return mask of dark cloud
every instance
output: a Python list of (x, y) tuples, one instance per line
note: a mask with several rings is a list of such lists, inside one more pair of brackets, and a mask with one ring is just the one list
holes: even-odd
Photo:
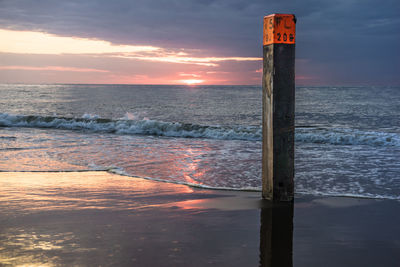
[(0, 27), (12, 29), (37, 30), (67, 36), (91, 37), (108, 40), (114, 43), (152, 45), (168, 48), (203, 49), (211, 56), (260, 56), (262, 27), (262, 16), (272, 13), (294, 13), (298, 17), (297, 34), (297, 58), (309, 60), (297, 71), (306, 74), (320, 65), (332, 78), (327, 82), (340, 84), (347, 81), (356, 82), (389, 82), (400, 84), (398, 75), (400, 56), (398, 49), (400, 45), (400, 2), (396, 0), (308, 0), (295, 2), (287, 0), (256, 0), (252, 1), (240, 0), (118, 0), (111, 1), (95, 0), (73, 0), (65, 1), (43, 0), (2, 0), (0, 4)]

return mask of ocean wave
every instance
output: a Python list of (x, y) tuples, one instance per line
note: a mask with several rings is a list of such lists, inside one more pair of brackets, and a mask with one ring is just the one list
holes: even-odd
[[(38, 116), (16, 115), (4, 113), (0, 113), (0, 127), (20, 127), (49, 128), (71, 130), (80, 130), (96, 132), (132, 135), (146, 135), (189, 138), (201, 138), (227, 140), (261, 141), (262, 137), (262, 128), (259, 126), (208, 126), (176, 122), (166, 122), (148, 119), (133, 119), (125, 118), (117, 120), (107, 119), (101, 118), (96, 115), (85, 114), (80, 118), (72, 118), (49, 116)], [(307, 126), (308, 127), (296, 127), (295, 140), (298, 143), (314, 143), (338, 145), (356, 145), (385, 146), (391, 146), (400, 147), (400, 134), (394, 133), (371, 131), (363, 131), (355, 129), (335, 128), (327, 128)]]
[(379, 147), (380, 146), (391, 146), (400, 147), (400, 135), (396, 133), (381, 132), (373, 131), (364, 131), (355, 129), (337, 128), (296, 128), (296, 134), (295, 138), (296, 142), (312, 143), (316, 143), (338, 145), (366, 145)]
[(48, 128), (72, 130), (85, 130), (95, 132), (99, 132), (131, 135), (132, 134), (161, 136), (191, 138), (202, 138), (232, 140), (248, 140), (250, 141), (261, 140), (261, 128), (256, 126), (207, 126), (175, 122), (166, 122), (148, 119), (136, 120), (122, 119), (118, 120), (104, 119), (94, 115), (85, 114), (80, 118), (72, 118), (48, 116), (37, 116), (15, 115), (4, 113), (0, 113), (0, 126), (5, 127), (21, 127)]

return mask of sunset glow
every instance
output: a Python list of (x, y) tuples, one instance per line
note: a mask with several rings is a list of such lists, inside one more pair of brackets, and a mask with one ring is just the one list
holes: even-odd
[(115, 45), (107, 41), (84, 38), (68, 37), (63, 37), (40, 32), (24, 31), (16, 31), (0, 29), (0, 52), (7, 53), (39, 54), (92, 54), (115, 53), (120, 53), (124, 52), (126, 53), (149, 52), (158, 50), (161, 48), (150, 46)]
[[(166, 3), (162, 1), (80, 1), (74, 0), (57, 2), (23, 0), (19, 1), (2, 1), (0, 12), (0, 67), (0, 83), (93, 83), (182, 84), (181, 79), (205, 80), (200, 84), (261, 85), (263, 34), (262, 17), (288, 8), (278, 1), (274, 3), (267, 1), (238, 1), (232, 4), (230, 0), (212, 1), (174, 1)], [(373, 1), (361, 6), (368, 11), (361, 11), (357, 0), (338, 7), (335, 2), (327, 1), (309, 12), (304, 12), (304, 4), (293, 4), (287, 12), (295, 14), (299, 22), (296, 46), (296, 85), (325, 85), (377, 84), (400, 85), (398, 72), (400, 61), (395, 60), (399, 46), (398, 29), (399, 20), (393, 9), (394, 3), (385, 5), (377, 4)], [(384, 18), (369, 15), (368, 8), (376, 9), (376, 14), (387, 14)], [(179, 73), (200, 73), (201, 77), (180, 77)], [(330, 19), (323, 20), (319, 18), (338, 18), (340, 12), (347, 15), (333, 24)], [(346, 16), (355, 12), (360, 16)]]
[(190, 79), (188, 80), (183, 80), (179, 81), (181, 82), (188, 85), (193, 85), (200, 84), (204, 82), (204, 80)]
[[(260, 68), (262, 57), (219, 56), (210, 55), (208, 51), (195, 49), (167, 48), (151, 45), (115, 44), (104, 40), (89, 38), (81, 38), (70, 36), (60, 36), (43, 32), (25, 31), (18, 31), (6, 29), (0, 29), (0, 78), (0, 82), (45, 83), (103, 83), (144, 84), (185, 84), (189, 85), (204, 84), (232, 84), (259, 83), (261, 74), (255, 71)], [(242, 71), (249, 68), (253, 70)]]
[(218, 66), (217, 62), (228, 61), (261, 61), (263, 58), (255, 57), (195, 57), (181, 56), (180, 57), (178, 53), (176, 56), (165, 55), (160, 57), (156, 56), (134, 56), (124, 55), (118, 57), (142, 60), (148, 61), (159, 62), (177, 63), (182, 64), (192, 64), (206, 66), (210, 67), (214, 67)]
[(72, 37), (63, 37), (40, 32), (16, 31), (0, 29), (0, 52), (4, 53), (31, 54), (48, 54), (52, 55), (69, 54), (103, 54), (107, 56), (147, 61), (186, 64), (193, 64), (213, 67), (218, 66), (217, 62), (228, 61), (261, 61), (263, 58), (255, 57), (193, 57), (182, 51), (168, 51), (160, 47), (148, 46), (116, 45), (106, 41)]
[(65, 67), (59, 66), (48, 66), (40, 67), (20, 66), (0, 66), (0, 70), (19, 70), (38, 71), (55, 71), (74, 72), (95, 72), (106, 73), (110, 71), (98, 69), (84, 68)]

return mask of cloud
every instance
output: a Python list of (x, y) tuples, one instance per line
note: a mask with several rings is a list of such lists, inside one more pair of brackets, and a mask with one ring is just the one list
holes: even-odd
[(261, 77), (253, 71), (250, 71), (261, 67), (261, 61), (222, 61), (218, 62), (218, 66), (212, 67), (195, 64), (187, 64), (164, 62), (157, 62), (123, 58), (110, 56), (81, 54), (66, 54), (54, 55), (32, 54), (0, 53), (0, 82), (37, 83), (128, 83), (155, 84), (168, 84), (185, 83), (186, 80), (202, 80), (204, 84), (257, 84), (261, 81)]
[(159, 57), (160, 56), (137, 56), (123, 55), (121, 56), (117, 56), (123, 58), (140, 60), (158, 62), (163, 62), (183, 64), (192, 64), (206, 66), (211, 67), (215, 67), (219, 65), (215, 62), (229, 61), (261, 61), (263, 58), (255, 57), (193, 57), (173, 56), (167, 55)]
[(150, 52), (159, 50), (161, 48), (150, 46), (115, 45), (103, 40), (96, 40), (85, 38), (62, 37), (50, 34), (40, 32), (24, 31), (16, 31), (0, 29), (0, 52), (7, 53), (41, 54), (96, 54), (119, 53), (129, 53)]
[(53, 71), (74, 72), (95, 72), (106, 73), (110, 71), (98, 69), (84, 68), (69, 67), (57, 66), (46, 66), (42, 67), (24, 66), (0, 66), (0, 70), (18, 70), (39, 71)]
[(167, 50), (160, 47), (150, 46), (118, 45), (102, 40), (94, 40), (86, 38), (66, 37), (62, 37), (50, 34), (39, 32), (6, 30), (0, 29), (0, 52), (7, 53), (40, 54), (56, 55), (65, 54), (77, 54), (100, 55), (107, 57), (118, 57), (128, 59), (157, 62), (164, 62), (182, 64), (192, 64), (213, 67), (219, 66), (215, 62), (228, 61), (259, 61), (263, 58), (249, 57), (191, 57), (187, 52)]
[[(195, 59), (204, 57), (215, 58), (227, 58), (240, 57), (244, 58), (261, 57), (261, 48), (262, 16), (272, 13), (295, 13), (298, 19), (297, 33), (296, 56), (310, 61), (301, 64), (301, 71), (303, 76), (314, 76), (313, 70), (320, 66), (333, 77), (329, 81), (339, 83), (352, 77), (353, 82), (368, 80), (382, 81), (383, 78), (400, 83), (397, 72), (400, 67), (400, 56), (398, 50), (400, 43), (400, 25), (398, 0), (321, 0), (307, 0), (299, 2), (284, 0), (256, 0), (252, 1), (238, 0), (204, 0), (200, 1), (190, 0), (181, 1), (175, 0), (123, 0), (107, 1), (103, 0), (67, 1), (39, 0), (3, 0), (0, 5), (0, 28), (7, 29), (31, 31), (40, 31), (68, 37), (92, 38), (109, 42), (116, 45), (163, 47), (162, 53), (188, 51), (190, 55), (170, 55), (162, 59), (169, 62), (178, 61), (184, 64), (204, 64), (201, 60)], [(221, 64), (217, 61), (210, 61), (205, 64)], [(142, 60), (146, 60), (146, 55), (140, 55)]]

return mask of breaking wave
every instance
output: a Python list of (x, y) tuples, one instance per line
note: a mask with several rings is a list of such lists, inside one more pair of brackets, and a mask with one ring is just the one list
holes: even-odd
[(296, 134), (295, 138), (296, 142), (312, 143), (316, 143), (338, 145), (367, 145), (379, 147), (380, 146), (391, 146), (400, 147), (400, 136), (398, 133), (394, 133), (371, 131), (365, 131), (353, 129), (339, 128), (296, 128)]
[(0, 113), (0, 127), (21, 127), (44, 128), (48, 128), (72, 130), (85, 130), (93, 132), (97, 132), (121, 134), (132, 134), (162, 136), (190, 138), (202, 138), (232, 140), (247, 140), (252, 141), (257, 140), (261, 140), (261, 128), (257, 126), (238, 126), (234, 127), (224, 126), (205, 126), (185, 123), (173, 122), (164, 122), (150, 119), (134, 120), (125, 119), (115, 120), (99, 118), (98, 116), (85, 114), (80, 118), (72, 118), (48, 116), (37, 116), (13, 115), (5, 113)]
[[(189, 138), (200, 138), (230, 140), (261, 141), (262, 135), (262, 128), (259, 126), (208, 126), (185, 123), (173, 122), (166, 122), (148, 119), (131, 119), (125, 118), (117, 120), (107, 119), (101, 118), (95, 115), (84, 114), (81, 118), (73, 118), (50, 116), (16, 115), (4, 113), (0, 113), (0, 127), (18, 127), (49, 128), (69, 130), (76, 130), (94, 132), (133, 135), (146, 135)], [(382, 146), (391, 146), (400, 147), (400, 135), (396, 133), (369, 131), (363, 131), (354, 129), (336, 128), (302, 127), (296, 127), (295, 141), (299, 143), (316, 143), (338, 145), (359, 145)]]

